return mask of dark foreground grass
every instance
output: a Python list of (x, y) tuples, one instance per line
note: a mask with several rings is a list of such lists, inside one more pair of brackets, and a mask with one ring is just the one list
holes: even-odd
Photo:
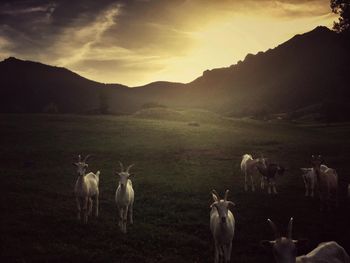
[[(220, 119), (206, 122), (202, 115), (199, 127), (188, 126), (186, 122), (150, 120), (131, 117), (104, 117), (25, 115), (1, 115), (0, 129), (1, 195), (1, 262), (185, 262), (213, 262), (213, 243), (209, 228), (209, 206), (211, 202), (210, 191), (214, 188), (221, 193), (226, 189), (230, 189), (230, 197), (237, 205), (233, 211), (236, 219), (236, 231), (233, 243), (232, 262), (271, 262), (272, 254), (259, 247), (259, 240), (272, 238), (272, 233), (265, 219), (272, 218), (284, 231), (290, 216), (295, 217), (294, 238), (309, 238), (309, 246), (298, 252), (310, 250), (321, 241), (336, 240), (350, 252), (349, 207), (345, 197), (346, 186), (350, 179), (349, 159), (350, 145), (348, 137), (350, 126), (345, 125), (333, 127), (316, 126), (298, 127), (291, 125)], [(299, 168), (308, 166), (308, 158), (313, 153), (322, 153), (331, 167), (337, 168), (340, 177), (341, 203), (338, 210), (329, 214), (319, 213), (317, 200), (305, 199)], [(101, 170), (100, 195), (100, 218), (91, 219), (86, 227), (75, 220), (76, 211), (73, 188), (76, 177), (71, 162), (78, 153), (95, 155), (89, 166), (92, 171)], [(278, 196), (270, 196), (258, 189), (257, 193), (243, 192), (243, 178), (239, 170), (240, 159), (243, 153), (263, 154), (284, 164), (288, 169), (285, 175), (279, 179)], [(135, 191), (134, 225), (128, 228), (128, 235), (122, 235), (116, 226), (116, 208), (114, 202), (114, 194), (117, 184), (116, 170), (119, 159), (126, 164), (135, 163), (133, 182)]]

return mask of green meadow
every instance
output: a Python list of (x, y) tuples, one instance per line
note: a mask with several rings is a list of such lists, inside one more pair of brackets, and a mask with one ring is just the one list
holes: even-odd
[[(0, 115), (1, 210), (1, 262), (213, 262), (214, 257), (213, 241), (209, 228), (209, 207), (212, 202), (210, 191), (215, 188), (222, 195), (226, 188), (230, 190), (229, 199), (237, 204), (232, 210), (236, 220), (236, 228), (232, 252), (232, 262), (272, 262), (272, 253), (259, 246), (260, 239), (273, 239), (272, 231), (265, 220), (270, 217), (285, 233), (289, 217), (294, 216), (294, 238), (308, 238), (308, 245), (299, 249), (299, 254), (308, 252), (321, 241), (336, 240), (350, 252), (350, 204), (346, 197), (346, 189), (350, 179), (349, 157), (350, 151), (350, 124), (333, 125), (290, 123), (274, 121), (270, 122), (224, 118), (209, 112), (192, 110), (171, 112), (164, 115), (151, 112), (127, 116), (30, 115)], [(309, 167), (310, 154), (320, 154), (325, 157), (327, 165), (336, 169), (339, 175), (340, 207), (331, 213), (320, 213), (317, 200), (304, 197), (304, 187), (299, 167)], [(76, 220), (76, 207), (73, 190), (77, 176), (72, 165), (78, 155), (94, 154), (89, 163), (89, 170), (95, 172), (100, 169), (100, 218), (89, 218), (89, 225), (83, 225)], [(241, 156), (246, 153), (267, 157), (274, 160), (287, 168), (286, 173), (277, 179), (278, 196), (270, 195), (258, 188), (254, 193), (244, 191), (244, 177), (239, 170)], [(127, 165), (135, 163), (132, 180), (135, 192), (134, 225), (128, 227), (128, 234), (122, 234), (116, 225), (117, 211), (114, 198), (118, 178), (115, 173), (119, 170), (118, 160)], [(197, 122), (198, 126), (189, 125), (189, 122)], [(254, 179), (259, 186), (258, 176)]]

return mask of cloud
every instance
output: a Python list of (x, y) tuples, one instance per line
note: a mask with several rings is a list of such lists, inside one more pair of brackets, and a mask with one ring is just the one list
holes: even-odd
[(331, 15), (328, 2), (323, 0), (222, 0), (218, 1), (208, 0), (85, 0), (18, 0), (8, 1), (0, 2), (0, 59), (10, 55), (26, 59), (36, 60), (46, 63), (66, 67), (92, 79), (104, 82), (116, 82), (135, 85), (157, 80), (191, 81), (208, 68), (227, 66), (242, 58), (247, 54), (273, 47), (298, 33), (302, 33), (320, 24), (330, 25), (335, 16)]

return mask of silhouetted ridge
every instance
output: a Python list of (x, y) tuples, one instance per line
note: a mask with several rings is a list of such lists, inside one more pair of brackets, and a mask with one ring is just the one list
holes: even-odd
[[(152, 105), (162, 104), (170, 107), (201, 108), (239, 116), (252, 115), (261, 115), (280, 112), (298, 113), (306, 111), (300, 109), (311, 109), (322, 114), (329, 112), (347, 112), (347, 102), (349, 98), (350, 46), (350, 37), (344, 34), (338, 34), (325, 27), (318, 27), (308, 33), (297, 35), (276, 47), (256, 54), (248, 54), (244, 60), (228, 67), (209, 70), (204, 71), (202, 76), (187, 84), (159, 81), (131, 89), (119, 84), (103, 84), (86, 79), (64, 68), (54, 67), (35, 62), (24, 61), (11, 57), (0, 62), (1, 96), (0, 112), (42, 112), (56, 107), (58, 112), (90, 112), (94, 113), (119, 112), (132, 112), (141, 108), (143, 104)], [(315, 108), (311, 105), (320, 105)], [(19, 98), (18, 94), (24, 95)]]

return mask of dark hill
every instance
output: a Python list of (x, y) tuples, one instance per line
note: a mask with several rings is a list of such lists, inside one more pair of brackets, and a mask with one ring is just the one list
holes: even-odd
[[(202, 76), (190, 83), (186, 84), (167, 82), (156, 82), (131, 89), (125, 86), (117, 84), (103, 84), (86, 79), (66, 69), (44, 65), (39, 63), (9, 58), (0, 63), (0, 76), (1, 82), (0, 95), (1, 101), (0, 112), (41, 112), (56, 106), (59, 112), (132, 112), (140, 108), (143, 104), (152, 102), (174, 107), (202, 108), (241, 116), (261, 113), (296, 112), (307, 107), (325, 112), (341, 112), (347, 115), (350, 95), (349, 85), (350, 59), (350, 36), (338, 34), (324, 27), (318, 27), (312, 31), (294, 37), (273, 49), (253, 55), (249, 53), (244, 60), (227, 68), (221, 68), (205, 71)], [(311, 105), (319, 105), (319, 107), (309, 107)]]
[(50, 66), (35, 62), (24, 61), (11, 57), (0, 62), (0, 74), (1, 84), (0, 93), (1, 101), (0, 112), (42, 112), (46, 110), (53, 110), (52, 107), (56, 107), (58, 111), (64, 113), (73, 112), (78, 113), (95, 110), (99, 108), (101, 99), (108, 90), (112, 89), (116, 91), (120, 91), (127, 88), (121, 85), (113, 85), (113, 87), (109, 87), (103, 84), (86, 79), (64, 68)]
[(262, 110), (270, 112), (289, 112), (315, 103), (338, 102), (342, 105), (349, 98), (350, 46), (349, 37), (337, 34), (324, 27), (318, 27), (312, 31), (295, 37), (273, 49), (253, 55), (249, 54), (244, 60), (228, 68), (216, 69), (204, 72), (202, 76), (190, 83), (193, 93), (206, 94), (206, 99), (205, 103), (209, 103), (210, 97), (218, 100), (210, 106), (220, 110), (238, 113), (251, 113)]

